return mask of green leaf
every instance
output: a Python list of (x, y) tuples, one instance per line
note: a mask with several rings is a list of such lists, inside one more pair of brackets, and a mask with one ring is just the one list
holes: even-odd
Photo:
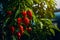
[(49, 25), (49, 28), (54, 28), (54, 26), (53, 25)]
[(30, 36), (30, 35), (25, 29), (24, 34), (26, 34), (29, 38)]
[(37, 0), (32, 0), (36, 3), (39, 3), (41, 1)]
[(16, 40), (15, 36), (13, 36), (13, 40)]
[(16, 17), (20, 12), (20, 9), (19, 7), (15, 14), (15, 19)]
[(54, 24), (54, 29), (55, 29), (60, 32), (60, 30), (57, 25), (58, 24)]
[(47, 14), (51, 17), (49, 18), (54, 18), (56, 16), (51, 12), (49, 10), (49, 14)]
[(52, 29), (50, 29), (50, 31), (53, 35), (54, 37), (55, 35), (55, 31)]
[(33, 0), (26, 0), (30, 5), (33, 4)]
[(51, 20), (46, 18), (43, 18), (40, 20), (47, 24), (52, 24), (52, 21)]
[(10, 18), (8, 17), (4, 22), (3, 27), (4, 27)]
[(44, 23), (40, 22), (39, 21), (41, 29), (43, 29), (43, 24)]

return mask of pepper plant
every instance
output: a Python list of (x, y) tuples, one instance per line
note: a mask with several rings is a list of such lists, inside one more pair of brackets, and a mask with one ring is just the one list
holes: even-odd
[[(5, 13), (5, 15), (3, 19), (0, 19), (0, 22), (2, 22), (2, 26), (0, 26), (1, 31), (2, 29), (1, 33), (2, 35), (1, 36), (1, 40), (50, 40), (48, 39), (52, 40), (52, 36), (55, 36), (55, 30), (60, 31), (58, 27), (57, 28), (57, 24), (53, 24), (52, 20), (51, 19), (55, 18), (54, 11), (56, 9), (55, 5), (56, 6), (55, 0), (9, 0), (5, 1), (5, 0), (4, 1), (2, 0), (3, 5), (3, 9)], [(2, 15), (1, 15), (0, 18), (4, 16)]]

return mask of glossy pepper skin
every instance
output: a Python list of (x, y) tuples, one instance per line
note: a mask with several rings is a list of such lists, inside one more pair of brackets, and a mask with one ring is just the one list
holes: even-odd
[(24, 29), (22, 25), (21, 26), (20, 24), (19, 29), (21, 32), (22, 33), (24, 33)]
[(25, 17), (26, 17), (27, 14), (26, 11), (22, 11), (22, 16)]
[(33, 11), (29, 10), (27, 12), (28, 17), (31, 19), (32, 19), (32, 12)]
[(17, 34), (18, 39), (20, 39), (21, 35), (20, 31), (19, 33), (18, 31)]
[(28, 32), (32, 31), (32, 28), (30, 27), (26, 27), (26, 29)]
[(30, 20), (26, 17), (24, 18), (23, 19), (23, 23), (27, 26), (30, 22)]
[(12, 14), (12, 11), (7, 11), (7, 14), (10, 15)]
[(20, 25), (22, 21), (22, 19), (21, 18), (17, 18), (17, 22), (19, 26)]
[(15, 30), (15, 28), (16, 27), (12, 26), (11, 25), (10, 30), (12, 33), (13, 34)]

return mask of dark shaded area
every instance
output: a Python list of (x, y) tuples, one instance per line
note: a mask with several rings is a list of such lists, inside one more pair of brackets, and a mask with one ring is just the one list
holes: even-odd
[[(57, 23), (60, 30), (60, 12), (55, 12), (56, 19), (55, 17), (56, 21), (54, 22)], [(60, 32), (56, 31), (55, 30), (56, 34), (56, 36), (52, 39), (55, 40), (60, 40)]]
[[(54, 40), (60, 40), (60, 32), (56, 32), (56, 35)], [(57, 20), (58, 26), (60, 29), (60, 19)]]

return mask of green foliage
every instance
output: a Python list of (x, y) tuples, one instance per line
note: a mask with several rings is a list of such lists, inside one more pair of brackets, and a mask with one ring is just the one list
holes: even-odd
[(50, 31), (53, 35), (54, 37), (55, 35), (55, 31), (52, 29), (50, 29)]
[[(12, 17), (12, 21), (15, 21), (13, 23), (13, 25), (12, 22), (10, 22), (13, 26), (14, 23), (14, 27), (15, 26), (17, 26), (17, 24), (15, 25), (16, 21), (16, 18), (21, 16), (21, 11), (24, 10), (31, 10), (33, 15), (33, 17), (32, 21), (35, 25), (32, 24), (28, 26), (31, 26), (33, 30), (30, 32), (32, 33), (30, 33), (26, 31), (24, 32), (24, 36), (22, 37), (26, 36), (24, 37), (29, 36), (24, 40), (47, 40), (48, 38), (46, 37), (51, 36), (53, 36), (51, 35), (55, 36), (55, 30), (56, 30), (60, 31), (58, 27), (56, 26), (58, 25), (53, 25), (52, 20), (51, 19), (55, 17), (54, 12), (56, 3), (54, 1), (56, 0), (48, 0), (50, 1), (46, 0), (12, 0), (10, 1), (9, 1), (6, 3), (6, 7), (4, 8), (6, 12), (7, 11), (9, 10), (13, 11), (13, 14), (8, 16), (6, 16), (5, 20), (4, 18), (4, 22), (3, 27), (5, 24), (6, 26), (8, 22)], [(14, 7), (18, 8), (15, 10), (13, 10), (13, 6)], [(13, 40), (17, 40), (16, 39), (13, 35)], [(15, 33), (14, 35), (16, 36)], [(19, 14), (20, 14), (20, 15), (19, 16)], [(7, 19), (7, 17), (8, 17), (8, 18)]]

